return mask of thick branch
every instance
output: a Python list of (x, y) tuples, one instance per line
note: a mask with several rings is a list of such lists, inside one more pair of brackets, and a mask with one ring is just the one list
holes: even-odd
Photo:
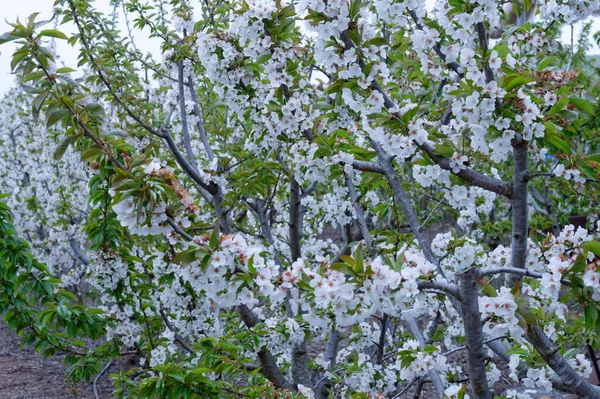
[(586, 381), (573, 369), (562, 355), (558, 352), (558, 348), (555, 348), (553, 343), (538, 326), (529, 326), (527, 330), (527, 335), (528, 339), (533, 345), (545, 361), (551, 367), (561, 380), (564, 385), (575, 394), (582, 398), (600, 399), (600, 388), (594, 386)]
[[(453, 353), (461, 351), (467, 349), (467, 346), (461, 346), (443, 353), (444, 356), (447, 356)], [(506, 336), (499, 336), (501, 337), (496, 337), (488, 339), (483, 341), (483, 344), (487, 345), (495, 341), (500, 340), (507, 338)]]
[(379, 339), (377, 351), (377, 364), (382, 364), (383, 362), (385, 350), (385, 340), (386, 334), (389, 318), (388, 314), (384, 313), (381, 322), (380, 334)]
[[(477, 29), (480, 46), (484, 55), (488, 52), (488, 37), (486, 28), (484, 22), (477, 22)], [(490, 82), (495, 80), (494, 72), (487, 62), (484, 68), (484, 72), (486, 77), (486, 82)]]
[[(514, 160), (514, 175), (513, 180), (514, 196), (512, 200), (512, 225), (511, 248), (511, 262), (513, 268), (526, 269), (528, 230), (528, 218), (527, 183), (525, 179), (528, 169), (528, 153), (527, 142), (519, 138), (512, 141)], [(509, 288), (513, 287), (515, 283), (520, 283), (523, 277), (513, 274), (509, 274), (506, 279), (506, 283)]]
[(413, 233), (426, 259), (431, 263), (439, 267), (439, 263), (432, 251), (430, 242), (426, 237), (423, 229), (417, 218), (416, 214), (404, 190), (403, 190), (395, 171), (390, 158), (385, 154), (379, 143), (374, 140), (369, 138), (369, 142), (376, 153), (379, 159), (381, 165), (393, 191), (395, 200), (400, 206), (407, 219)]
[(311, 387), (312, 385), (310, 371), (308, 367), (308, 360), (309, 360), (306, 340), (304, 340), (299, 344), (294, 345), (292, 350), (292, 354), (291, 371), (294, 388), (301, 384), (307, 387)]
[[(264, 346), (257, 352), (261, 365), (261, 373), (273, 383), (277, 387), (283, 389), (292, 389), (292, 385), (290, 383), (284, 376), (279, 369), (273, 356)], [(256, 326), (260, 321), (257, 315), (245, 305), (241, 305), (236, 308), (243, 322), (250, 329)]]
[(185, 108), (184, 67), (183, 62), (179, 61), (177, 64), (178, 68), (178, 74), (179, 104), (182, 127), (183, 141), (188, 161), (192, 168), (198, 171), (198, 166), (191, 146), (191, 142), (188, 125), (186, 107)]
[(460, 276), (460, 284), (461, 300), (465, 338), (465, 345), (467, 349), (467, 363), (470, 380), (471, 389), (476, 399), (491, 399), (492, 397), (487, 381), (486, 370), (485, 353), (483, 343), (483, 334), (478, 301), (478, 290), (476, 284), (476, 269), (471, 268)]
[(302, 218), (301, 207), (301, 194), (300, 186), (292, 174), (290, 178), (291, 179), (290, 183), (289, 216), (289, 236), (292, 262), (296, 261), (297, 259), (301, 257), (301, 243), (300, 245), (301, 237)]
[(179, 149), (169, 131), (166, 128), (162, 130), (165, 141), (177, 163), (182, 169), (198, 186), (205, 199), (212, 203), (213, 201), (212, 195), (214, 195), (216, 190), (216, 186), (207, 184), (197, 170), (193, 168)]
[(80, 244), (73, 238), (69, 238), (69, 243), (73, 251), (79, 260), (86, 266), (90, 264), (90, 260), (88, 256), (84, 253), (80, 246)]
[(262, 236), (266, 239), (269, 245), (273, 247), (274, 251), (275, 262), (282, 268), (281, 258), (278, 250), (274, 246), (275, 242), (272, 234), (271, 227), (268, 220), (263, 199), (258, 199), (253, 203), (249, 203), (251, 207), (254, 211), (258, 217)]
[(513, 191), (512, 183), (501, 180), (496, 178), (490, 177), (474, 171), (468, 168), (462, 169), (458, 172), (454, 173), (450, 164), (450, 159), (434, 154), (435, 149), (428, 143), (418, 145), (420, 149), (427, 153), (430, 158), (443, 169), (449, 171), (472, 185), (483, 188), (487, 190), (504, 196), (510, 199), (514, 196)]
[(196, 123), (200, 138), (203, 145), (207, 154), (208, 159), (212, 162), (215, 156), (212, 148), (208, 139), (207, 135), (202, 119), (202, 115), (197, 98), (196, 91), (193, 79), (191, 73), (188, 77), (188, 85), (191, 97), (194, 104), (194, 111), (196, 115), (197, 119)]
[(460, 293), (459, 289), (455, 286), (451, 284), (441, 281), (431, 281), (418, 281), (417, 284), (419, 289), (422, 290), (430, 289), (431, 290), (436, 290), (440, 291), (457, 299), (460, 299)]
[(376, 163), (372, 162), (359, 161), (355, 160), (353, 161), (352, 162), (352, 167), (357, 170), (382, 174), (384, 174), (384, 171), (382, 167)]
[(367, 245), (369, 251), (372, 247), (372, 238), (364, 216), (364, 212), (362, 206), (359, 201), (352, 177), (344, 173), (346, 186), (347, 186), (349, 193), (359, 225), (363, 238)]

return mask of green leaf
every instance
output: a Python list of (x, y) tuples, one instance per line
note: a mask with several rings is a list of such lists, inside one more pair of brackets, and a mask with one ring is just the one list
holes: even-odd
[(1, 35), (0, 36), (0, 45), (1, 45), (8, 42), (16, 40), (20, 38), (19, 36), (14, 35), (14, 31), (12, 32), (7, 32)]
[(69, 146), (72, 142), (75, 137), (74, 135), (66, 135), (61, 141), (57, 147), (54, 152), (54, 159), (58, 160), (61, 159), (64, 154)]
[(56, 71), (56, 73), (67, 73), (76, 72), (76, 70), (72, 68), (68, 67), (61, 67), (63, 68), (58, 68)]
[(255, 274), (256, 272), (256, 271), (253, 265), (254, 261), (254, 256), (255, 255), (251, 256), (247, 263), (247, 266), (248, 270), (251, 274)]
[(579, 273), (583, 271), (585, 269), (586, 265), (586, 261), (582, 254), (579, 254), (576, 258), (576, 259), (573, 265), (570, 270), (571, 272), (575, 273)]
[(492, 285), (487, 282), (486, 281), (483, 285), (483, 289), (486, 294), (491, 297), (496, 297), (498, 296), (498, 292), (497, 291)]
[(71, 318), (72, 313), (65, 304), (61, 304), (57, 306), (57, 312), (62, 318), (66, 320), (70, 320)]
[(556, 104), (554, 104), (550, 110), (548, 112), (548, 116), (552, 116), (559, 112), (560, 111), (568, 104), (569, 100), (569, 99), (565, 97), (561, 97)]
[(593, 154), (586, 156), (583, 160), (587, 163), (589, 163), (593, 162), (600, 163), (600, 154)]
[(596, 110), (596, 106), (590, 102), (582, 98), (578, 97), (570, 97), (568, 102), (578, 109), (582, 110), (590, 115), (595, 115)]
[(588, 328), (593, 328), (598, 318), (598, 310), (593, 303), (588, 303), (584, 308), (584, 313), (585, 323)]
[(98, 155), (103, 153), (103, 150), (100, 148), (94, 147), (86, 150), (82, 153), (80, 157), (81, 161), (85, 161), (90, 159)]
[(46, 128), (49, 128), (58, 122), (64, 117), (70, 113), (67, 110), (59, 109), (52, 112), (47, 115), (46, 126)]
[(209, 247), (212, 251), (216, 250), (219, 243), (219, 239), (220, 233), (219, 225), (217, 224), (213, 230), (213, 231), (209, 240)]
[(38, 38), (41, 37), (51, 37), (66, 40), (68, 40), (68, 38), (63, 32), (56, 30), (52, 29), (48, 29), (50, 30), (43, 30), (38, 34)]
[(520, 314), (526, 322), (528, 325), (532, 325), (533, 326), (537, 325), (537, 321), (534, 314), (532, 313), (530, 309), (523, 307), (519, 307), (517, 310), (518, 314)]
[(28, 18), (27, 28), (29, 31), (33, 31), (35, 24), (35, 18), (41, 13), (39, 12), (35, 12), (31, 14), (30, 14)]
[(569, 145), (561, 138), (557, 135), (555, 134), (547, 133), (544, 139), (546, 141), (559, 151), (566, 154), (570, 154), (571, 150)]
[(342, 272), (348, 275), (354, 275), (355, 273), (352, 267), (351, 267), (346, 263), (340, 262), (338, 263), (334, 263), (330, 265), (330, 269)]
[(442, 156), (446, 158), (451, 158), (452, 156), (456, 151), (456, 149), (448, 145), (444, 144), (437, 144), (435, 147), (433, 154)]
[(28, 82), (32, 80), (36, 80), (41, 78), (45, 76), (45, 73), (43, 72), (33, 72), (35, 73), (26, 74), (28, 75), (24, 76), (22, 80), (21, 80), (23, 83)]
[(40, 110), (45, 100), (46, 100), (50, 93), (46, 92), (42, 92), (37, 96), (36, 97), (32, 103), (32, 114), (34, 121), (38, 122)]
[(530, 82), (535, 81), (535, 76), (528, 74), (522, 75), (524, 74), (513, 74), (515, 75), (510, 75), (505, 78), (502, 83), (501, 87), (505, 89), (508, 93), (509, 92), (514, 89), (524, 85)]
[(543, 70), (544, 69), (548, 66), (556, 61), (556, 57), (554, 56), (547, 56), (538, 63), (537, 67), (537, 71)]
[(600, 256), (600, 242), (594, 240), (592, 241), (588, 241), (581, 244), (580, 247), (581, 248), (585, 250), (593, 253), (597, 256)]
[(25, 49), (25, 50), (18, 51), (14, 53), (11, 62), (10, 67), (11, 65), (11, 71), (15, 71), (18, 64), (26, 57), (30, 54), (29, 50)]

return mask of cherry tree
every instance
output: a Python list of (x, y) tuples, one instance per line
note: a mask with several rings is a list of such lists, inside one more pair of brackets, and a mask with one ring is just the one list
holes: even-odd
[[(410, 392), (417, 398), (427, 383), (438, 398), (528, 398), (527, 394), (496, 389), (504, 362), (516, 384), (599, 399), (600, 389), (587, 381), (597, 363), (593, 352), (600, 347), (600, 224), (596, 210), (600, 171), (597, 69), (589, 53), (589, 24), (575, 46), (562, 46), (558, 40), (562, 26), (586, 19), (600, 8), (600, 1), (539, 1), (538, 22), (505, 28), (500, 40), (491, 41), (488, 34), (505, 26), (502, 4), (491, 0), (438, 0), (430, 11), (421, 0), (202, 1), (112, 0), (113, 12), (105, 16), (85, 0), (56, 0), (54, 30), (34, 14), (0, 38), (20, 44), (11, 61), (22, 87), (5, 96), (0, 121), (0, 181), (8, 196), (0, 206), (0, 267), (3, 273), (0, 307), (9, 326), (47, 355), (66, 350), (70, 379), (88, 379), (105, 372), (114, 357), (137, 355), (137, 367), (125, 373), (112, 375), (116, 397), (383, 397), (396, 398)], [(62, 40), (80, 48), (78, 67), (57, 65), (56, 42)], [(143, 34), (161, 42), (161, 59), (140, 51), (135, 40)], [(457, 353), (466, 354), (466, 365), (453, 361)], [(514, 5), (523, 13), (532, 5), (528, 1)], [(67, 23), (76, 29), (71, 37), (62, 32)], [(118, 31), (118, 18), (124, 19), (128, 30)]]

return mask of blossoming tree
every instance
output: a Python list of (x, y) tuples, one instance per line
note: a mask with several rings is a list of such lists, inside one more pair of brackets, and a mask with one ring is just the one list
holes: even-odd
[[(410, 390), (417, 398), (426, 383), (438, 397), (529, 397), (514, 390), (496, 391), (500, 363), (507, 363), (514, 383), (599, 399), (600, 389), (588, 382), (600, 330), (600, 224), (596, 222), (600, 159), (598, 152), (598, 78), (586, 35), (569, 48), (556, 41), (561, 27), (584, 19), (600, 9), (600, 0), (555, 0), (539, 2), (539, 22), (506, 28), (500, 40), (490, 42), (488, 33), (504, 26), (502, 4), (491, 0), (438, 0), (430, 11), (420, 0), (239, 1), (113, 0), (114, 13), (105, 16), (83, 0), (55, 0), (56, 29), (49, 29), (33, 15), (0, 38), (20, 44), (11, 62), (25, 93), (11, 91), (3, 102), (0, 138), (2, 190), (10, 194), (0, 208), (0, 268), (3, 272), (0, 307), (8, 324), (45, 354), (68, 351), (69, 376), (77, 380), (98, 374), (110, 359), (135, 352), (139, 366), (113, 378), (117, 397), (400, 397)], [(80, 78), (70, 66), (58, 67), (54, 43), (59, 39), (80, 46)], [(134, 39), (145, 33), (162, 43), (162, 59), (140, 52)], [(71, 38), (61, 31), (62, 24), (73, 24), (76, 32)], [(128, 32), (117, 31), (117, 18), (126, 18)], [(458, 353), (466, 353), (466, 365), (451, 360)]]

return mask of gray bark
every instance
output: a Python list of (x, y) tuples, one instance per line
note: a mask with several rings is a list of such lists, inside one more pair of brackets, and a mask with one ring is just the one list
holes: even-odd
[(600, 388), (593, 385), (584, 380), (568, 363), (562, 355), (558, 352), (558, 348), (555, 348), (553, 343), (544, 333), (540, 327), (536, 326), (529, 326), (527, 330), (527, 337), (549, 366), (551, 367), (561, 380), (564, 385), (573, 393), (582, 398), (600, 399)]
[(467, 349), (467, 363), (471, 389), (474, 397), (477, 399), (491, 399), (492, 397), (489, 387), (486, 374), (485, 353), (483, 343), (483, 337), (481, 317), (478, 304), (478, 290), (476, 284), (476, 270), (472, 268), (464, 272), (460, 277), (460, 287), (465, 339), (465, 345)]
[(69, 238), (69, 243), (73, 251), (79, 260), (86, 266), (90, 264), (90, 260), (88, 256), (82, 251), (80, 244), (73, 238)]
[(301, 257), (301, 247), (300, 243), (301, 237), (301, 199), (300, 186), (292, 174), (290, 183), (289, 216), (289, 237), (291, 252), (292, 262), (296, 261), (297, 259)]
[[(512, 202), (512, 225), (511, 248), (511, 262), (513, 268), (526, 269), (528, 230), (528, 217), (527, 184), (526, 178), (528, 169), (528, 155), (527, 142), (521, 139), (516, 139), (512, 142), (514, 158), (514, 173), (513, 182), (514, 196)], [(507, 286), (511, 288), (517, 283), (521, 284), (522, 276), (514, 274), (508, 274), (505, 281)]]
[[(335, 365), (339, 344), (341, 338), (341, 334), (334, 327), (329, 336), (325, 350), (324, 357), (324, 361), (329, 363), (328, 371), (332, 370)], [(324, 375), (314, 386), (316, 399), (327, 399), (327, 385), (330, 381)]]
[(369, 142), (376, 153), (394, 194), (394, 198), (396, 202), (401, 208), (406, 217), (412, 231), (423, 252), (426, 259), (431, 263), (437, 266), (439, 272), (439, 263), (432, 251), (429, 240), (425, 236), (424, 231), (404, 190), (403, 189), (392, 164), (390, 157), (385, 154), (378, 142), (369, 138)]
[(193, 168), (198, 172), (198, 166), (191, 146), (191, 142), (188, 125), (187, 116), (185, 105), (184, 75), (184, 69), (183, 62), (179, 61), (177, 64), (178, 68), (178, 76), (179, 102), (180, 114), (182, 126), (183, 142), (187, 157), (188, 161)]
[(198, 129), (201, 141), (204, 147), (208, 158), (211, 162), (214, 158), (214, 153), (211, 146), (209, 141), (207, 135), (202, 119), (202, 115), (197, 98), (194, 82), (192, 75), (188, 75), (188, 85), (191, 97), (194, 104), (194, 111), (198, 119), (196, 124)]
[(362, 206), (359, 201), (357, 193), (351, 176), (344, 174), (345, 178), (345, 182), (348, 189), (351, 200), (352, 200), (353, 206), (363, 239), (364, 239), (367, 245), (367, 249), (370, 251), (372, 247), (372, 238), (364, 216), (364, 212)]
[[(264, 347), (259, 350), (257, 354), (261, 364), (261, 373), (278, 388), (287, 389), (292, 389), (292, 385), (290, 383), (281, 372), (277, 366), (274, 358), (270, 352)], [(240, 305), (236, 308), (243, 322), (248, 328), (252, 328), (257, 325), (260, 321), (257, 315), (245, 305)]]

